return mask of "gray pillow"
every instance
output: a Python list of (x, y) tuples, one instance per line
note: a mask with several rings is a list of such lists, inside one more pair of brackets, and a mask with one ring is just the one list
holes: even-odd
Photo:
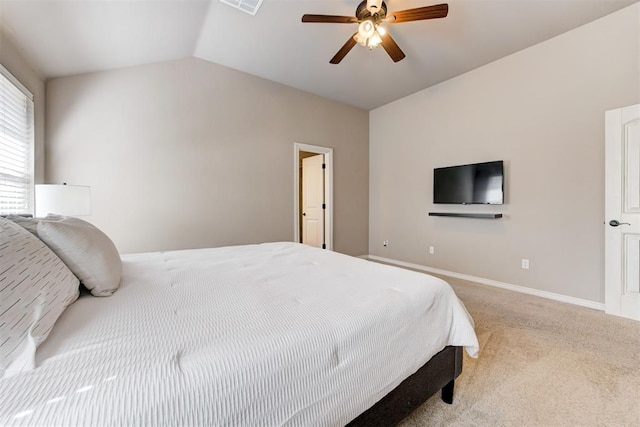
[(118, 289), (121, 280), (122, 266), (121, 259), (115, 246), (106, 234), (88, 222), (74, 217), (55, 216), (40, 219), (37, 225), (37, 236), (50, 247), (66, 264), (80, 280), (80, 282), (96, 296), (110, 296)]
[(20, 226), (6, 219), (0, 217), (0, 377), (4, 378), (35, 368), (35, 354), (37, 346), (46, 338), (64, 309), (78, 298), (79, 290), (79, 281), (64, 263), (43, 242)]

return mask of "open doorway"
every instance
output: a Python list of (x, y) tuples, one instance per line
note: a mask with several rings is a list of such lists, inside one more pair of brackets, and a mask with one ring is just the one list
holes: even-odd
[(294, 143), (294, 241), (331, 250), (333, 249), (333, 231), (332, 227), (333, 219), (333, 164), (332, 159), (333, 149), (305, 144)]

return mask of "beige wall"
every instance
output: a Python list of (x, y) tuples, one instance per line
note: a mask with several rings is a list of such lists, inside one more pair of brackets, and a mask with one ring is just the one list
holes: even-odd
[[(596, 302), (604, 302), (603, 276), (604, 240), (604, 111), (640, 102), (640, 4), (632, 6), (567, 33), (370, 112), (370, 254), (552, 292)], [(506, 218), (497, 220), (427, 217), (429, 211), (443, 211), (443, 205), (432, 205), (432, 174), (435, 167), (495, 160), (506, 160), (506, 204), (502, 206), (444, 206), (455, 212), (503, 212)], [(530, 270), (521, 270), (521, 258), (530, 259)], [(435, 246), (435, 255), (428, 255), (429, 245)], [(390, 240), (387, 249), (381, 245), (384, 239)]]
[(110, 235), (122, 253), (216, 246), (293, 239), (294, 231), (293, 201), (294, 143), (298, 142), (334, 148), (334, 250), (354, 255), (367, 254), (368, 212), (368, 112), (194, 58), (169, 62), (50, 80), (47, 84), (47, 113), (46, 178), (51, 183), (65, 182), (92, 186), (93, 213), (88, 219)]
[(45, 167), (44, 158), (45, 130), (45, 83), (38, 71), (33, 68), (6, 34), (0, 33), (0, 63), (16, 77), (25, 87), (31, 91), (34, 96), (34, 120), (35, 142), (35, 182), (41, 184), (44, 180)]

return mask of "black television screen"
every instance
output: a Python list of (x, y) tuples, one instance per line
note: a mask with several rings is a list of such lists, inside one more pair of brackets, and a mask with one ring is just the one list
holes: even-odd
[(504, 195), (503, 190), (503, 161), (493, 161), (490, 162), (438, 168), (434, 169), (433, 203), (438, 204), (503, 204)]

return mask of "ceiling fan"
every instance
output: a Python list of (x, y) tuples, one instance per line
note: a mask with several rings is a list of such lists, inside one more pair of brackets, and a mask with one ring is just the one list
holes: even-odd
[(306, 14), (302, 16), (302, 23), (336, 23), (345, 24), (358, 23), (358, 31), (351, 37), (347, 41), (330, 61), (331, 64), (338, 64), (357, 43), (372, 49), (380, 45), (385, 49), (394, 62), (398, 62), (406, 56), (391, 36), (381, 24), (386, 23), (393, 24), (421, 20), (443, 18), (448, 15), (448, 4), (441, 4), (387, 13), (387, 6), (383, 0), (364, 0), (359, 4), (353, 17), (349, 16)]

